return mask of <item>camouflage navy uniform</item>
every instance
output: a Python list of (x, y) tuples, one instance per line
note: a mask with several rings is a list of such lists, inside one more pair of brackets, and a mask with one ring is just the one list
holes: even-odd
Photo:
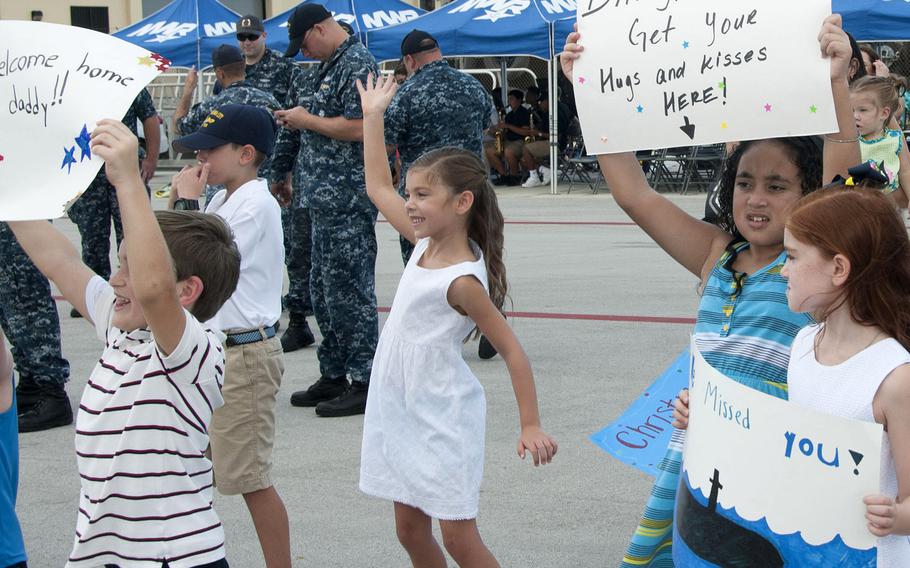
[[(446, 146), (455, 146), (475, 153), (482, 159), (484, 154), (482, 145), (483, 131), (490, 126), (491, 117), (495, 112), (492, 99), (482, 85), (475, 79), (450, 67), (444, 59), (428, 63), (417, 70), (399, 89), (385, 114), (385, 144), (397, 146), (400, 154), (401, 166), (399, 193), (404, 197), (407, 170), (414, 161), (426, 152)], [(406, 265), (414, 246), (401, 237), (402, 256)]]
[[(110, 256), (110, 242), (111, 222), (113, 221), (118, 249), (123, 238), (123, 229), (115, 189), (107, 179), (104, 167), (102, 167), (90, 185), (68, 211), (69, 218), (76, 224), (81, 236), (82, 260), (88, 267), (103, 278), (109, 279), (111, 273)], [(134, 135), (138, 135), (137, 121), (143, 121), (158, 115), (148, 90), (143, 89), (132, 103), (122, 121)], [(141, 162), (146, 156), (146, 150), (140, 145), (138, 158)]]
[[(297, 160), (299, 154), (301, 135), (298, 131), (283, 128), (279, 131), (272, 163), (273, 172), (292, 172), (292, 187), (291, 202), (288, 207), (282, 208), (282, 219), (284, 231), (285, 257), (289, 281), (288, 293), (285, 297), (285, 305), (292, 321), (300, 321), (314, 314), (310, 294), (311, 250), (311, 225), (304, 192), (301, 186), (302, 169), (306, 164)], [(300, 106), (310, 109), (310, 102), (316, 89), (318, 77), (317, 67), (302, 69), (296, 74), (286, 100), (285, 109)]]
[(43, 383), (63, 386), (69, 375), (69, 362), (62, 357), (59, 318), (48, 279), (37, 269), (25, 253), (6, 223), (0, 223), (0, 325), (9, 341), (17, 370), (23, 379), (32, 378), (39, 384)]
[[(278, 101), (272, 95), (267, 92), (251, 86), (247, 81), (238, 81), (229, 85), (216, 94), (194, 105), (185, 117), (178, 120), (176, 124), (178, 132), (184, 135), (189, 135), (199, 129), (203, 122), (213, 109), (223, 105), (232, 104), (245, 104), (266, 109), (270, 114), (274, 111), (282, 108)], [(205, 195), (207, 204), (218, 191), (224, 188), (220, 185), (207, 185)], [(271, 160), (267, 158), (257, 171), (260, 177), (268, 178)]]
[(287, 58), (275, 50), (266, 49), (262, 58), (259, 62), (246, 66), (246, 83), (253, 87), (271, 94), (278, 102), (284, 102), (287, 98), (299, 69), (292, 58)]
[[(321, 374), (326, 377), (350, 376), (351, 380), (362, 384), (368, 382), (378, 337), (378, 323), (375, 294), (375, 275), (376, 243), (374, 227), (377, 213), (365, 192), (362, 143), (336, 140), (308, 130), (301, 130), (296, 170), (304, 204), (309, 209), (312, 228), (312, 243), (310, 289), (314, 311), (323, 339), (318, 350)], [(357, 38), (352, 36), (339, 46), (329, 60), (322, 62), (317, 68), (315, 79), (316, 89), (306, 108), (311, 114), (323, 117), (343, 116), (348, 119), (362, 119), (362, 113), (355, 78), (365, 82), (368, 73), (378, 74), (378, 68), (374, 59)], [(288, 136), (280, 137), (275, 160), (286, 159), (290, 144)], [(288, 171), (273, 171), (272, 180), (282, 180)]]

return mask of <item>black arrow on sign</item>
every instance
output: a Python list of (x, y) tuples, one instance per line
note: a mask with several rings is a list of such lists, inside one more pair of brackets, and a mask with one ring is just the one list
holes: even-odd
[(694, 139), (695, 131), (695, 125), (690, 123), (689, 117), (685, 116), (684, 117), (685, 124), (679, 128), (691, 139)]

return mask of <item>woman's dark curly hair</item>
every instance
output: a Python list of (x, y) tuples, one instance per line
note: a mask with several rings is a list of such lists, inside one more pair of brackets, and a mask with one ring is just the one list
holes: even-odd
[(815, 135), (806, 137), (791, 137), (746, 141), (740, 143), (728, 157), (725, 163), (718, 190), (719, 211), (717, 215), (716, 225), (733, 236), (725, 249), (729, 254), (724, 264), (725, 268), (736, 274), (737, 288), (741, 288), (741, 281), (747, 275), (735, 273), (732, 268), (737, 256), (736, 245), (745, 241), (735, 225), (733, 210), (733, 202), (736, 179), (740, 160), (746, 151), (757, 144), (771, 142), (782, 145), (787, 151), (799, 171), (802, 194), (805, 195), (822, 187), (822, 156), (823, 140)]

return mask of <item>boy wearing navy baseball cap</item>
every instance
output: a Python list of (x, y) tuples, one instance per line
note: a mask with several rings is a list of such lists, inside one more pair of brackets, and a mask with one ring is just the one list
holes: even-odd
[(265, 180), (257, 176), (257, 169), (272, 151), (275, 135), (274, 119), (263, 109), (247, 105), (229, 104), (214, 109), (196, 132), (175, 140), (174, 146), (181, 151), (197, 151), (198, 164), (181, 171), (172, 181), (172, 191), (182, 198), (196, 199), (203, 193), (206, 183), (226, 186), (207, 205), (206, 212), (221, 216), (232, 229), (241, 257), (240, 278), (235, 292), (208, 324), (226, 334), (225, 352), (226, 364), (222, 394), (226, 404), (214, 413), (209, 431), (216, 487), (224, 495), (243, 495), (254, 523), (267, 566), (291, 566), (287, 511), (271, 480), (271, 457), (275, 428), (275, 402), (284, 369), (282, 346), (276, 336), (276, 326), (281, 314), (281, 299), (284, 265), (284, 250), (280, 209)]

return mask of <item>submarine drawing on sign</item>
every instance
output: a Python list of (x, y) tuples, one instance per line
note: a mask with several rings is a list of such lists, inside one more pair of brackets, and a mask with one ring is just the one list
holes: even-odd
[(679, 535), (692, 552), (702, 559), (722, 567), (751, 568), (776, 568), (784, 566), (784, 561), (774, 544), (759, 534), (742, 526), (719, 514), (716, 509), (719, 491), (723, 488), (718, 470), (714, 468), (714, 473), (711, 479), (711, 489), (707, 505), (702, 505), (695, 496), (684, 477), (681, 481), (677, 497), (676, 527)]

